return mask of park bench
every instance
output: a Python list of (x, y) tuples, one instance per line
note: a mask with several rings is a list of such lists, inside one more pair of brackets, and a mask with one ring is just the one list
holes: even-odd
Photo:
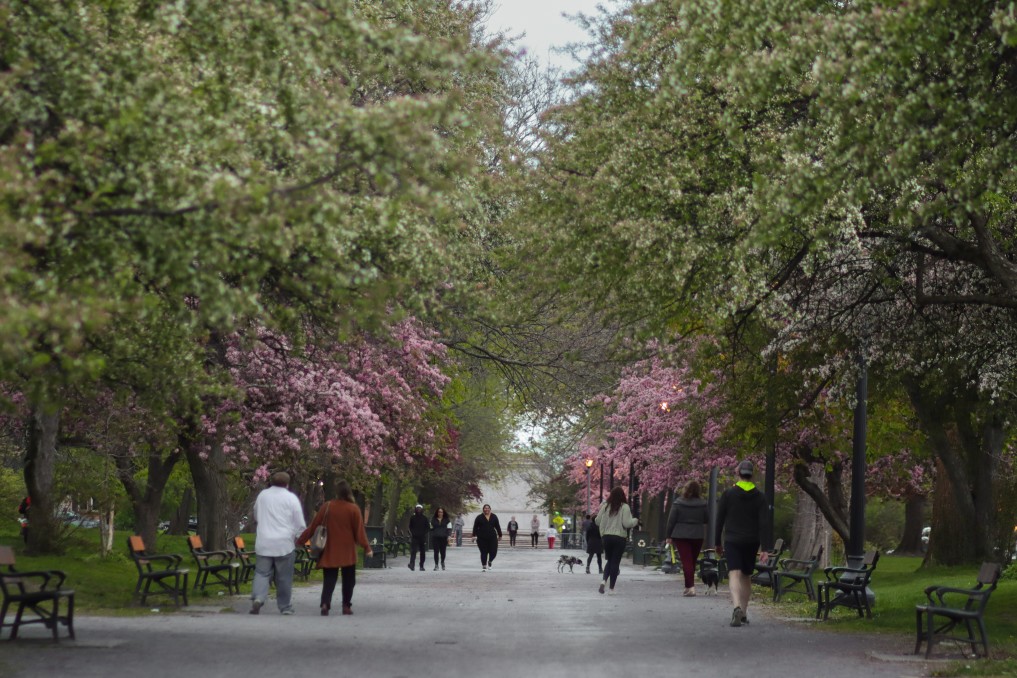
[(778, 538), (774, 543), (773, 548), (767, 552), (767, 559), (765, 563), (761, 561), (757, 561), (754, 566), (754, 572), (751, 578), (752, 583), (761, 586), (773, 588), (773, 573), (777, 568), (781, 557), (786, 549), (783, 538)]
[(816, 597), (813, 579), (813, 575), (818, 566), (823, 553), (823, 546), (820, 546), (815, 555), (810, 559), (806, 560), (785, 558), (779, 561), (778, 567), (773, 574), (773, 601), (778, 602), (786, 593), (804, 593), (810, 601), (815, 601)]
[[(7, 567), (6, 571), (0, 570), (0, 589), (4, 598), (0, 610), (0, 636), (4, 627), (11, 627), (10, 641), (16, 640), (20, 626), (39, 623), (50, 629), (54, 640), (59, 641), (58, 628), (61, 623), (66, 626), (71, 640), (75, 637), (73, 626), (74, 591), (62, 588), (66, 575), (60, 570), (36, 571), (18, 571), (15, 567), (15, 558), (13, 548), (0, 545), (0, 567)], [(5, 622), (8, 609), (16, 604), (17, 608), (12, 622)], [(59, 602), (66, 598), (66, 611), (61, 614)], [(33, 612), (34, 618), (24, 619), (25, 611)]]
[(237, 584), (248, 583), (253, 576), (254, 572), (256, 554), (246, 551), (244, 539), (238, 535), (233, 538), (234, 554), (240, 567), (238, 574)]
[(294, 575), (304, 581), (308, 581), (316, 563), (315, 559), (310, 556), (310, 542), (308, 541), (302, 546), (300, 546), (295, 549)]
[[(135, 595), (140, 595), (140, 604), (144, 605), (149, 595), (168, 594), (176, 605), (180, 604), (180, 598), (187, 605), (187, 588), (189, 569), (181, 568), (182, 556), (175, 554), (154, 554), (147, 551), (141, 536), (135, 535), (127, 538), (129, 553), (138, 570), (138, 579), (135, 590)], [(155, 591), (150, 591), (153, 583), (160, 587)]]
[(208, 579), (211, 574), (213, 578), (213, 585), (220, 584), (225, 587), (228, 595), (239, 592), (239, 577), (240, 563), (234, 561), (233, 553), (225, 550), (204, 550), (201, 536), (193, 535), (187, 538), (188, 546), (198, 568), (192, 589), (204, 591), (208, 585)]
[[(982, 646), (983, 656), (988, 657), (988, 641), (984, 618), (984, 612), (990, 596), (997, 586), (1002, 567), (995, 563), (983, 563), (978, 574), (976, 586), (972, 589), (966, 589), (943, 586), (928, 586), (924, 592), (928, 600), (927, 604), (916, 606), (916, 626), (917, 636), (914, 654), (919, 653), (922, 642), (926, 642), (926, 657), (930, 657), (935, 642), (949, 640), (970, 645), (973, 654), (978, 655), (978, 644)], [(964, 630), (965, 635), (954, 635), (953, 630), (959, 627)], [(947, 603), (947, 596), (955, 603)]]
[[(843, 566), (824, 568), (825, 581), (820, 582), (818, 589), (816, 618), (828, 619), (832, 607), (841, 606), (857, 610), (859, 618), (864, 615), (870, 619), (872, 615), (869, 600), (868, 587), (880, 555), (878, 551), (870, 551), (864, 554), (861, 567), (855, 568)], [(836, 593), (831, 600), (831, 591)]]

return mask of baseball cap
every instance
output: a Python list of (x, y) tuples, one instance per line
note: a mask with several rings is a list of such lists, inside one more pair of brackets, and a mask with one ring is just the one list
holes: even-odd
[(752, 462), (748, 460), (742, 460), (737, 467), (737, 473), (739, 477), (746, 478), (751, 478), (754, 473), (754, 466)]

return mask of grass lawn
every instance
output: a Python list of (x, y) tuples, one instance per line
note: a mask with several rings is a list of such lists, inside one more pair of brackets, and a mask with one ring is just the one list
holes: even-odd
[[(897, 634), (905, 636), (913, 642), (915, 635), (915, 606), (927, 602), (923, 592), (929, 585), (945, 585), (971, 589), (976, 584), (977, 566), (921, 568), (921, 557), (884, 556), (880, 559), (870, 585), (875, 595), (872, 619), (859, 618), (854, 610), (839, 607), (832, 609), (829, 621), (816, 623), (826, 631), (849, 633), (859, 632)], [(986, 622), (992, 660), (961, 661), (936, 669), (935, 676), (1017, 676), (1017, 580), (1001, 580), (986, 609)], [(803, 596), (796, 596), (791, 600), (771, 605), (778, 609), (782, 616), (815, 618), (816, 603), (801, 601)], [(756, 588), (754, 598), (759, 601), (770, 601), (770, 590)], [(823, 574), (818, 572), (816, 582), (824, 580)], [(945, 650), (957, 646), (943, 645)]]
[[(75, 589), (75, 604), (77, 613), (116, 615), (149, 615), (154, 607), (167, 614), (176, 610), (166, 595), (150, 596), (145, 607), (139, 606), (133, 593), (137, 580), (137, 568), (127, 552), (126, 539), (131, 534), (125, 530), (117, 533), (112, 554), (104, 559), (99, 556), (99, 538), (98, 529), (79, 528), (68, 536), (65, 554), (57, 556), (31, 557), (24, 555), (24, 545), (15, 527), (11, 529), (0, 528), (0, 544), (12, 546), (15, 550), (18, 570), (36, 570), (59, 569), (67, 573), (66, 587)], [(158, 553), (174, 553), (183, 556), (182, 567), (190, 567), (191, 575), (188, 585), (191, 589), (196, 571), (184, 536), (160, 535), (153, 550)], [(218, 595), (224, 587), (210, 585), (206, 592), (188, 590), (188, 598), (192, 605), (226, 606), (223, 596)], [(253, 550), (254, 535), (244, 534), (248, 550)], [(251, 584), (241, 585), (241, 595), (249, 595)], [(306, 585), (297, 578), (295, 586)], [(312, 580), (317, 576), (312, 572)]]

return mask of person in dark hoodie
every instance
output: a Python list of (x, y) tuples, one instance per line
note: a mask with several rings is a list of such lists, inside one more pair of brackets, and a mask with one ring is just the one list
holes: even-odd
[(685, 587), (683, 595), (687, 597), (696, 595), (694, 578), (696, 565), (703, 543), (709, 516), (707, 503), (701, 496), (701, 487), (698, 481), (692, 480), (686, 486), (681, 497), (674, 502), (670, 511), (667, 526), (668, 541), (678, 552), (682, 566)]
[(414, 509), (414, 513), (410, 518), (408, 527), (411, 539), (411, 548), (408, 566), (411, 571), (415, 569), (416, 555), (419, 550), (419, 561), (420, 571), (424, 571), (425, 564), (427, 535), (430, 528), (430, 522), (424, 514), (422, 504), (417, 504)]
[(482, 564), (482, 571), (486, 572), (493, 565), (493, 561), (497, 554), (498, 543), (502, 537), (502, 531), (498, 517), (493, 513), (489, 504), (485, 504), (480, 515), (476, 517), (473, 529), (473, 538), (479, 547)]
[[(718, 555), (726, 555), (729, 572), (729, 586), (734, 607), (730, 625), (737, 628), (748, 621), (746, 614), (751, 593), (751, 576), (755, 564), (763, 530), (767, 517), (767, 506), (765, 498), (752, 481), (754, 466), (750, 461), (744, 460), (737, 465), (737, 474), (740, 479), (735, 485), (724, 492), (719, 502), (715, 535), (718, 546)], [(760, 556), (761, 562), (766, 562), (767, 555), (764, 551)]]

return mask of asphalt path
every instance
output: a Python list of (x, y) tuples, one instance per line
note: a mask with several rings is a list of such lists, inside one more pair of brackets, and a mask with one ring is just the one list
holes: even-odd
[(177, 613), (152, 612), (142, 617), (77, 616), (75, 641), (51, 642), (42, 626), (26, 627), (19, 642), (0, 641), (0, 675), (9, 678), (35, 678), (43, 673), (60, 678), (87, 678), (120, 675), (152, 677), (203, 676), (246, 678), (295, 674), (306, 676), (404, 678), (452, 678), (460, 676), (491, 678), (660, 676), (665, 677), (723, 676), (841, 678), (927, 675), (928, 665), (911, 657), (912, 638), (831, 633), (823, 624), (784, 618), (786, 606), (752, 605), (749, 626), (730, 628), (731, 602), (723, 585), (718, 596), (681, 597), (682, 577), (624, 563), (615, 596), (597, 593), (598, 575), (586, 575), (582, 566), (559, 575), (556, 564), (560, 555), (580, 552), (510, 547), (503, 544), (491, 571), (482, 572), (476, 547), (449, 548), (446, 571), (433, 571), (429, 552), (426, 571), (409, 571), (406, 556), (391, 560), (389, 569), (359, 571), (351, 616), (339, 615), (338, 587), (332, 616), (319, 616), (320, 574), (294, 592), (295, 615), (281, 616), (272, 598), (258, 616), (248, 614), (249, 601), (242, 597), (204, 599)]

